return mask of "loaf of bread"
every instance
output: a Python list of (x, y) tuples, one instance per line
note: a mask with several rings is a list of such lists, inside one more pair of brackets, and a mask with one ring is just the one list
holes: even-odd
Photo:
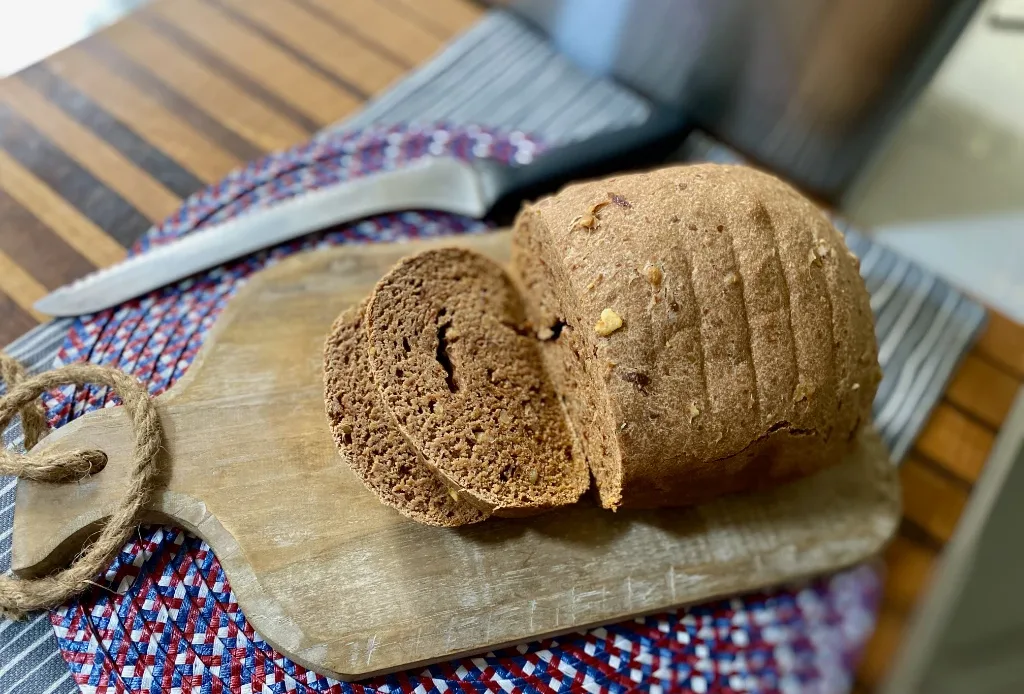
[(351, 468), (364, 484), (385, 505), (418, 522), (440, 526), (458, 526), (481, 521), (489, 515), (449, 490), (442, 479), (420, 459), (416, 451), (401, 433), (389, 412), (381, 405), (380, 398), (371, 376), (367, 353), (364, 321), (365, 302), (342, 313), (336, 320), (326, 341), (324, 355), (324, 383), (327, 418), (336, 444)]
[(710, 165), (676, 167), (571, 186), (522, 210), (513, 235), (513, 273), (524, 289), (530, 321), (536, 330), (547, 370), (559, 392), (597, 484), (602, 505), (609, 508), (689, 504), (802, 476), (839, 461), (862, 422), (867, 422), (880, 375), (869, 300), (855, 259), (829, 221), (811, 202), (774, 177), (745, 167)]
[(594, 480), (604, 508), (686, 505), (783, 482), (840, 462), (870, 412), (880, 375), (870, 304), (856, 260), (825, 216), (808, 200), (772, 176), (739, 166), (700, 165), (678, 167), (575, 185), (523, 209), (514, 226), (512, 277), (486, 258), (459, 248), (437, 249), (404, 259), (377, 284), (367, 304), (339, 316), (325, 347), (325, 393), (328, 418), (337, 444), (358, 476), (384, 503), (421, 522), (450, 527), (498, 516), (526, 515), (575, 502)]
[(501, 267), (479, 255), (463, 249), (449, 248), (425, 252), (403, 260), (376, 285), (367, 309), (366, 328), (372, 376), (383, 403), (423, 460), (460, 494), (486, 512), (504, 516), (525, 515), (576, 502), (591, 483), (585, 458), (574, 442), (557, 395), (545, 371), (532, 330), (528, 330), (521, 294)]

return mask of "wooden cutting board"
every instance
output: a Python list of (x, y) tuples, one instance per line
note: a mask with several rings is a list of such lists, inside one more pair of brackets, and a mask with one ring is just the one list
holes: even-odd
[[(152, 501), (152, 519), (178, 525), (202, 537), (213, 547), (250, 622), (273, 646), (308, 668), (348, 679), (380, 673), (754, 589), (847, 566), (876, 554), (893, 534), (899, 521), (897, 478), (876, 433), (866, 432), (849, 458), (821, 474), (772, 491), (727, 499), (695, 509), (608, 513), (590, 503), (529, 519), (492, 521), (458, 530), (421, 526), (380, 505), (340, 460), (327, 426), (322, 399), (321, 358), (323, 339), (337, 313), (366, 296), (377, 279), (399, 258), (429, 245), (418, 244), (347, 246), (300, 255), (260, 273), (233, 299), (186, 376), (156, 401), (167, 435), (165, 484)], [(121, 495), (134, 441), (125, 414), (118, 408), (92, 412), (47, 437), (43, 448), (99, 448), (109, 455), (107, 468), (83, 482), (59, 485), (19, 481), (13, 537), (13, 566), (20, 575), (37, 575), (69, 560)], [(501, 233), (434, 243), (468, 246), (506, 262), (509, 236)]]

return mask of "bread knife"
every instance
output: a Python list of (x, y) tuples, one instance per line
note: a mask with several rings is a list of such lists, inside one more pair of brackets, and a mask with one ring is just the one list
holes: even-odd
[(478, 218), (487, 217), (499, 222), (508, 221), (523, 200), (554, 190), (569, 181), (654, 165), (665, 160), (682, 141), (688, 131), (679, 112), (655, 109), (645, 122), (546, 150), (525, 165), (506, 165), (487, 159), (465, 161), (445, 156), (423, 157), (406, 166), (329, 185), (192, 233), (59, 288), (34, 304), (39, 312), (55, 316), (74, 316), (94, 313), (228, 261), (330, 226), (384, 213), (418, 209), (443, 211)]

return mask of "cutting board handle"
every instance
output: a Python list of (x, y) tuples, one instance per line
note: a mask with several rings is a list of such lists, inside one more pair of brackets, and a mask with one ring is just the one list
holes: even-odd
[[(163, 444), (163, 435), (159, 418), (146, 388), (131, 376), (112, 368), (90, 364), (72, 364), (25, 379), (24, 372), (10, 357), (4, 356), (0, 366), (11, 390), (0, 402), (0, 430), (18, 412), (22, 412), (27, 444), (32, 446), (42, 433), (37, 400), (45, 392), (61, 386), (95, 384), (111, 388), (122, 398), (124, 411), (131, 421), (134, 436), (125, 476), (125, 489), (102, 529), (70, 566), (50, 577), (45, 582), (0, 578), (0, 609), (14, 614), (54, 607), (79, 592), (93, 576), (102, 571), (128, 538), (157, 480)], [(3, 450), (0, 459), (5, 473), (50, 484), (78, 479), (100, 471), (108, 457), (97, 447), (87, 446), (58, 449), (46, 447), (40, 450), (34, 447), (22, 456)]]

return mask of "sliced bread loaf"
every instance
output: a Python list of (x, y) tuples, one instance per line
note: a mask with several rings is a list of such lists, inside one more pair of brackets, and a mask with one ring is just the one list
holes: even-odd
[(839, 461), (862, 421), (867, 422), (880, 375), (869, 300), (855, 259), (829, 221), (814, 205), (778, 179), (748, 168), (707, 164), (672, 168), (574, 185), (525, 209), (516, 220), (513, 242), (513, 270), (526, 291), (531, 320), (544, 339), (543, 356), (578, 433), (605, 507), (687, 504), (796, 477)]
[(441, 478), (423, 462), (398, 429), (389, 412), (382, 405), (369, 368), (363, 319), (366, 304), (344, 311), (335, 322), (325, 344), (324, 359), (325, 404), (329, 424), (337, 446), (353, 471), (381, 502), (418, 522), (439, 526), (457, 526), (481, 521), (489, 515), (448, 489)]
[(545, 372), (532, 331), (528, 330), (521, 296), (506, 273), (490, 260), (468, 250), (448, 248), (426, 252), (403, 260), (376, 285), (367, 310), (367, 332), (373, 376), (383, 402), (398, 422), (399, 427), (430, 466), (486, 509), (503, 516), (524, 515), (575, 502), (590, 485), (585, 458), (576, 448), (553, 385)]

